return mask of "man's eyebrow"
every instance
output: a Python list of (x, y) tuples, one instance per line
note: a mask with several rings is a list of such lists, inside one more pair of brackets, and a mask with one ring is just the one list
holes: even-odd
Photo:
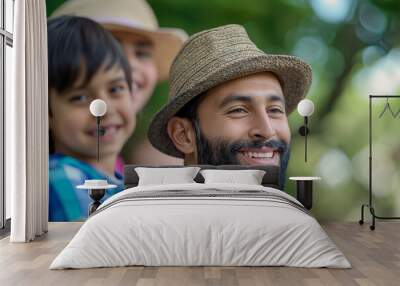
[(268, 101), (279, 101), (284, 104), (285, 104), (285, 100), (284, 97), (274, 94), (272, 94), (268, 96)]
[[(251, 95), (239, 94), (233, 94), (224, 98), (222, 102), (219, 104), (219, 108), (222, 108), (228, 104), (235, 101), (240, 101), (244, 102), (249, 103), (252, 101), (252, 97)], [(275, 94), (267, 94), (263, 96), (265, 96), (269, 102), (274, 101), (279, 101), (284, 104), (285, 104), (285, 101), (283, 97)]]
[(252, 100), (250, 96), (244, 95), (233, 94), (233, 95), (226, 96), (223, 100), (219, 105), (219, 108), (222, 108), (232, 102), (236, 101), (240, 101), (250, 103)]

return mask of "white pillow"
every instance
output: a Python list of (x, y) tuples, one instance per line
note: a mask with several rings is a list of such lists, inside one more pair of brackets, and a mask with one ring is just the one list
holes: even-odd
[(266, 172), (262, 170), (226, 170), (210, 169), (206, 169), (201, 171), (200, 172), (205, 179), (205, 183), (229, 183), (242, 184), (257, 185), (261, 185), (263, 177)]
[(195, 183), (194, 179), (201, 168), (195, 167), (161, 168), (136, 167), (135, 170), (137, 172), (139, 179), (138, 186), (156, 185), (173, 184)]

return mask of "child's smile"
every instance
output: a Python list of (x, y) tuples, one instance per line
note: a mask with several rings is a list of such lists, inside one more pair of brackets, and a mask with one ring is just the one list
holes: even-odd
[(103, 67), (97, 72), (87, 84), (82, 84), (84, 77), (83, 73), (73, 87), (67, 91), (60, 93), (52, 89), (50, 93), (50, 108), (51, 112), (50, 121), (50, 127), (54, 141), (55, 147), (55, 151), (78, 158), (86, 159), (91, 158), (96, 158), (97, 127), (95, 117), (90, 114), (89, 109), (90, 102), (95, 99), (101, 99), (105, 101), (107, 105), (107, 112), (101, 119), (101, 125), (106, 131), (104, 135), (100, 137), (100, 157), (117, 156), (121, 150), (124, 144), (133, 131), (135, 124), (135, 116), (132, 97), (123, 70), (117, 66), (107, 69)]
[[(111, 142), (116, 139), (118, 134), (122, 131), (123, 125), (121, 124), (115, 124), (109, 123), (111, 124), (101, 124), (101, 128), (105, 129), (105, 134), (101, 136), (100, 137), (100, 142), (107, 143), (107, 142)], [(86, 133), (90, 136), (91, 136), (97, 140), (97, 127), (93, 128)]]

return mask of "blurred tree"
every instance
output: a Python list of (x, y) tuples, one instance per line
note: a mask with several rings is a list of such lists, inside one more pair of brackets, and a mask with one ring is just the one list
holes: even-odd
[[(191, 34), (217, 26), (234, 23), (243, 25), (259, 48), (269, 53), (292, 54), (299, 56), (312, 65), (313, 71), (313, 84), (308, 96), (313, 100), (317, 109), (311, 119), (310, 160), (306, 165), (303, 161), (303, 140), (296, 132), (292, 131), (292, 152), (288, 174), (336, 176), (328, 172), (341, 173), (334, 181), (327, 177), (319, 184), (314, 212), (319, 217), (325, 219), (358, 219), (360, 202), (366, 198), (367, 183), (364, 166), (368, 164), (367, 157), (363, 152), (368, 145), (367, 115), (368, 116), (367, 94), (360, 95), (360, 89), (355, 85), (356, 80), (364, 82), (368, 81), (363, 72), (374, 67), (400, 46), (400, 1), (396, 0), (286, 0), (276, 1), (254, 0), (245, 1), (235, 0), (192, 1), (184, 0), (147, 0), (155, 12), (161, 27), (179, 27)], [(133, 139), (128, 143), (125, 152), (134, 147), (135, 140), (146, 135), (148, 125), (154, 113), (162, 107), (167, 100), (168, 89), (167, 82), (159, 85), (149, 103), (139, 115), (139, 122)], [(387, 216), (400, 210), (400, 193), (380, 193), (378, 202)], [(400, 149), (400, 145), (390, 128), (382, 128), (377, 132), (380, 136), (392, 134), (392, 146), (382, 156), (391, 162)], [(296, 130), (302, 124), (302, 118), (294, 112), (289, 119), (292, 130)], [(64, 1), (60, 0), (47, 0), (48, 15)], [(288, 192), (294, 194), (294, 185), (287, 180), (286, 184)], [(394, 126), (396, 122), (382, 121), (387, 127)], [(398, 171), (400, 166), (394, 164)]]

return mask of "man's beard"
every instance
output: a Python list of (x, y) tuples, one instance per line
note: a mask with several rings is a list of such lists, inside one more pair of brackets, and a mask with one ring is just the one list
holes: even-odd
[(197, 151), (197, 164), (220, 165), (241, 165), (241, 164), (237, 156), (240, 149), (245, 148), (255, 148), (268, 147), (276, 149), (280, 154), (279, 186), (281, 190), (283, 190), (286, 176), (286, 172), (290, 155), (290, 145), (279, 139), (272, 139), (267, 141), (257, 140), (259, 141), (239, 140), (231, 142), (221, 139), (214, 140), (214, 142), (209, 141), (203, 134), (200, 129), (198, 124), (194, 123), (195, 127)]

